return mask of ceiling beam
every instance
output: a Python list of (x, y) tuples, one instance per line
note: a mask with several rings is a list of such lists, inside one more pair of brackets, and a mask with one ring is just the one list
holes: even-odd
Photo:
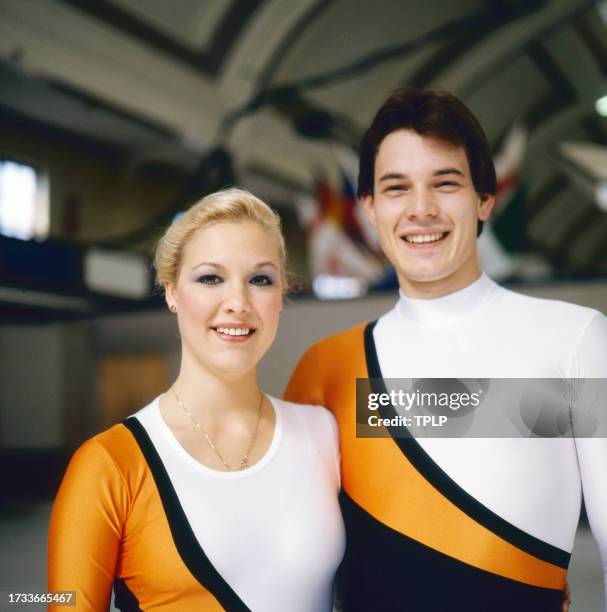
[(232, 0), (230, 5), (213, 34), (207, 48), (199, 50), (193, 50), (134, 14), (109, 0), (57, 0), (99, 20), (143, 43), (213, 78), (220, 72), (226, 58), (238, 39), (239, 35), (261, 5), (264, 0)]

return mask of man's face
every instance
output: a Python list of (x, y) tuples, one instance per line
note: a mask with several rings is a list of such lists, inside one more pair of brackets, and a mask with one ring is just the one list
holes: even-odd
[(395, 267), (401, 288), (407, 296), (417, 298), (431, 298), (445, 295), (466, 287), (479, 276), (476, 241), (477, 221), (488, 219), (494, 200), (493, 196), (479, 194), (475, 191), (465, 150), (444, 141), (421, 136), (412, 130), (398, 130), (385, 137), (378, 150), (375, 163), (373, 196), (363, 197), (363, 206), (372, 225), (377, 229), (382, 248), (386, 256)]

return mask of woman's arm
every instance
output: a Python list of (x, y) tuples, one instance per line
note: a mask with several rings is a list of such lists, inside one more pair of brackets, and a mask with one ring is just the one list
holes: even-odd
[[(83, 444), (72, 457), (58, 492), (52, 511), (49, 530), (48, 551), (48, 587), (50, 591), (76, 591), (76, 611), (97, 611), (108, 610), (127, 503), (127, 489), (123, 477), (108, 451), (95, 437)], [(48, 610), (56, 610), (53, 605)]]

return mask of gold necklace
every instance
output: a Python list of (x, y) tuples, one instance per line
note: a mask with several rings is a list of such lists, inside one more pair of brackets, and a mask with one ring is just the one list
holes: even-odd
[(248, 448), (241, 461), (239, 468), (235, 470), (227, 463), (209, 435), (186, 407), (177, 394), (173, 386), (170, 387), (178, 403), (210, 446), (224, 466), (227, 471), (236, 471), (245, 469), (247, 467), (249, 460), (249, 455), (255, 443), (259, 427), (261, 413), (261, 409), (263, 401), (263, 395), (260, 390), (260, 399), (258, 407), (257, 421)]

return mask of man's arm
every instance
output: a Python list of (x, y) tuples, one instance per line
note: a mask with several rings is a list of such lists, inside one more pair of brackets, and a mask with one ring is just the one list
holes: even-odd
[[(592, 532), (598, 546), (603, 566), (605, 601), (607, 602), (607, 439), (584, 438), (576, 440), (577, 450), (581, 476), (583, 493), (586, 510)], [(607, 612), (607, 603), (604, 607)]]
[(605, 602), (605, 608), (607, 612), (607, 487), (606, 483), (607, 465), (607, 397), (605, 392), (607, 388), (607, 317), (597, 314), (590, 323), (581, 340), (572, 362), (572, 374), (574, 378), (598, 379), (597, 383), (601, 392), (599, 399), (598, 411), (596, 415), (600, 422), (598, 434), (591, 438), (581, 437), (575, 439), (585, 505), (591, 529), (598, 546), (603, 566)]

